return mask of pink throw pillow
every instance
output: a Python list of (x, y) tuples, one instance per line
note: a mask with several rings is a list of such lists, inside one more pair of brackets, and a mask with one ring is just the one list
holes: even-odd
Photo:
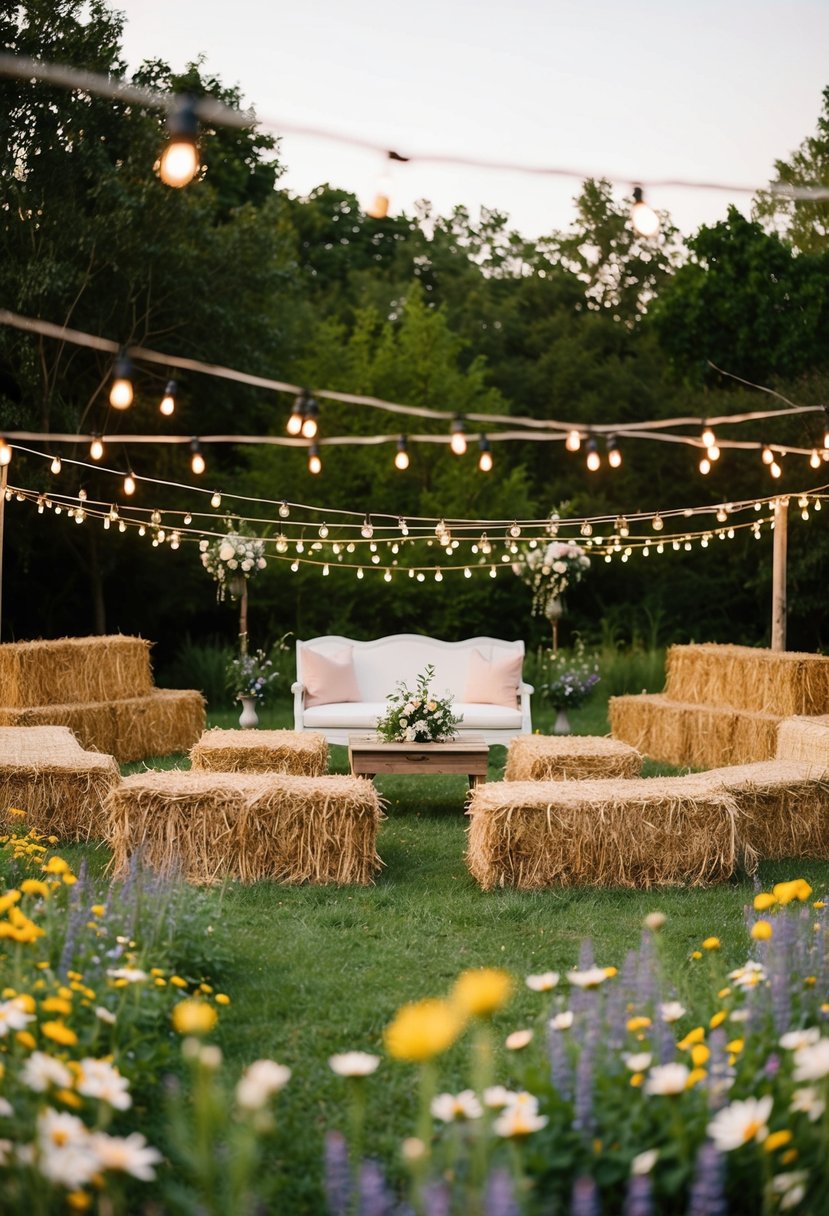
[(306, 707), (331, 703), (358, 702), (362, 699), (357, 684), (353, 665), (352, 652), (353, 648), (348, 646), (326, 655), (308, 648), (302, 649), (302, 681), (306, 689), (305, 703)]
[(521, 680), (523, 656), (519, 652), (504, 659), (489, 661), (478, 649), (471, 651), (468, 669), (464, 702), (490, 704), (513, 708), (517, 707), (518, 685)]

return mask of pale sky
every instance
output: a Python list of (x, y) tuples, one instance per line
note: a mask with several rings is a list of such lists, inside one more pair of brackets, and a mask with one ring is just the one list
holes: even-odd
[[(572, 167), (618, 177), (620, 198), (641, 178), (675, 177), (763, 186), (772, 177), (774, 158), (785, 158), (805, 137), (814, 133), (829, 75), (829, 2), (822, 0), (500, 0), (294, 0), (115, 0), (126, 16), (125, 51), (131, 69), (146, 57), (166, 59), (176, 71), (202, 53), (207, 69), (228, 85), (237, 85), (260, 117), (338, 130), (402, 151), (436, 151), (497, 160)], [(414, 200), (425, 196), (444, 214), (459, 202), (476, 212), (482, 204), (509, 212), (513, 225), (529, 237), (570, 225), (578, 180), (556, 181), (513, 174), (411, 165), (394, 167), (391, 208), (411, 211)], [(326, 181), (356, 193), (365, 205), (374, 196), (381, 157), (316, 139), (284, 136), (281, 159), (289, 166), (281, 184), (299, 195)], [(748, 213), (750, 195), (662, 188), (648, 192), (650, 204), (668, 209), (684, 234), (724, 217), (730, 201)]]

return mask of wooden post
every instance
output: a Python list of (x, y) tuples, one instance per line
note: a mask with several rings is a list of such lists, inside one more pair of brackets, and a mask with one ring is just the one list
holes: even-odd
[(5, 493), (7, 484), (8, 468), (7, 464), (0, 466), (0, 639), (2, 636), (2, 587), (3, 565), (4, 537)]
[(788, 499), (778, 499), (775, 505), (774, 518), (772, 605), (771, 648), (775, 651), (784, 651), (786, 647), (787, 601), (786, 581), (787, 565), (787, 533)]
[(247, 578), (243, 578), (243, 587), (240, 598), (240, 624), (239, 629), (240, 655), (245, 656), (248, 652), (248, 628), (247, 624), (248, 606), (248, 582)]

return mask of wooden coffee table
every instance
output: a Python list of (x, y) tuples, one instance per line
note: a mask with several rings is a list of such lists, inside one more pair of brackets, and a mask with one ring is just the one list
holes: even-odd
[(447, 743), (418, 744), (405, 742), (388, 743), (378, 739), (374, 733), (350, 734), (348, 740), (350, 769), (353, 775), (373, 778), (378, 775), (421, 773), (436, 774), (465, 774), (472, 789), (486, 781), (489, 747), (482, 736), (469, 734)]

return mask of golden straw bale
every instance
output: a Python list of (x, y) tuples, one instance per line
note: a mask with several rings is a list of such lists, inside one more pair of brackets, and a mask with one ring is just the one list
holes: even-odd
[(115, 635), (0, 644), (0, 704), (12, 708), (20, 708), (95, 702), (139, 695), (150, 692), (152, 685), (148, 641), (138, 638)]
[(381, 802), (371, 782), (360, 778), (275, 776), (205, 772), (155, 771), (128, 777), (110, 794), (106, 805), (115, 874), (126, 872), (132, 854), (139, 850), (145, 864), (163, 873), (181, 872), (190, 882), (209, 883), (232, 877), (246, 883), (266, 878), (283, 882), (368, 883), (381, 864), (374, 847), (381, 813)]
[(220, 772), (268, 772), (312, 776), (322, 775), (328, 767), (328, 746), (324, 735), (312, 731), (270, 730), (242, 730), (214, 728), (203, 733), (189, 753), (193, 770), (206, 770)]
[(201, 693), (194, 690), (154, 689), (147, 695), (112, 702), (115, 726), (115, 740), (113, 752), (121, 763), (142, 759), (149, 756), (188, 752), (204, 730), (205, 722), (205, 702)]
[(785, 761), (799, 761), (810, 764), (819, 771), (829, 770), (829, 716), (821, 716), (810, 718), (794, 716), (781, 721), (778, 728), (776, 758)]
[(48, 705), (36, 707), (16, 708), (0, 708), (0, 727), (66, 726), (71, 730), (83, 748), (113, 755), (120, 760), (116, 748), (116, 730), (115, 715), (110, 702), (97, 702), (85, 704)]
[(761, 859), (808, 858), (829, 860), (829, 770), (823, 777), (817, 776), (808, 764), (775, 760), (770, 762), (731, 766), (678, 779), (689, 783), (701, 776), (708, 782), (717, 782), (734, 797), (741, 812), (738, 824), (738, 832), (742, 844)]
[(103, 836), (106, 821), (103, 810), (104, 799), (120, 781), (118, 766), (112, 757), (83, 750), (70, 730), (61, 726), (0, 728), (0, 820), (9, 827), (14, 821), (7, 811), (12, 807), (25, 811), (27, 825), (42, 833), (73, 841)]
[(667, 654), (665, 696), (674, 701), (732, 707), (737, 709), (775, 714), (779, 717), (798, 714), (815, 715), (829, 714), (829, 657), (806, 653), (775, 651), (742, 646), (706, 643), (670, 647)]
[(738, 852), (737, 826), (740, 813), (734, 797), (717, 782), (706, 784), (700, 774), (688, 785), (683, 778), (667, 778), (566, 782), (500, 782), (477, 786), (470, 797), (467, 862), (470, 872), (484, 890), (508, 884), (527, 890), (553, 886), (589, 885), (646, 888), (657, 885), (703, 886), (726, 880), (734, 873)]
[(622, 696), (609, 699), (609, 715), (613, 737), (623, 740), (655, 760), (679, 766), (706, 768), (772, 759), (775, 752), (779, 717), (770, 714), (737, 710), (729, 707), (681, 703), (670, 700), (662, 694), (644, 694), (640, 696)]
[(642, 759), (636, 749), (621, 741), (606, 737), (569, 735), (563, 736), (522, 735), (510, 739), (504, 778), (506, 781), (623, 778), (639, 777)]

